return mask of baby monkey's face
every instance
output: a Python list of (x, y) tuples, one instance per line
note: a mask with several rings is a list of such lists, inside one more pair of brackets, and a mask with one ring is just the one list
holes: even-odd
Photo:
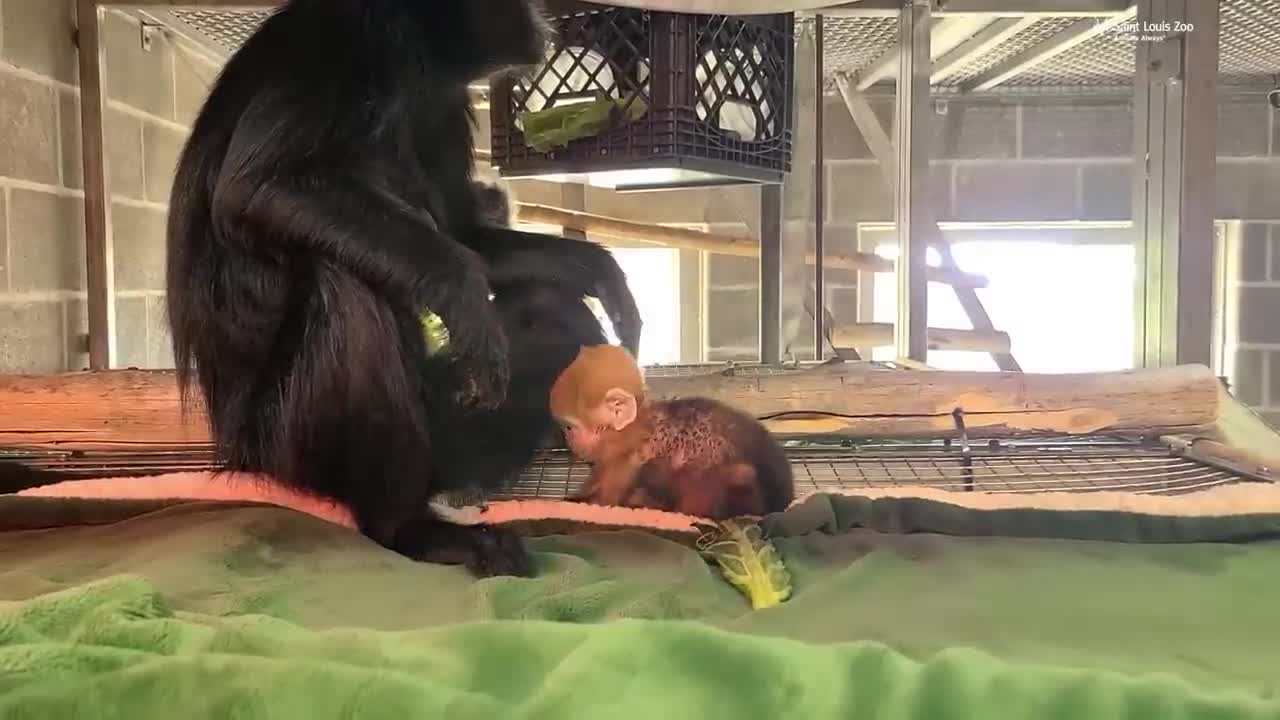
[(596, 458), (601, 439), (610, 429), (612, 416), (607, 407), (602, 403), (599, 407), (591, 409), (580, 417), (567, 417), (557, 418), (562, 427), (567, 445), (577, 458), (592, 463)]

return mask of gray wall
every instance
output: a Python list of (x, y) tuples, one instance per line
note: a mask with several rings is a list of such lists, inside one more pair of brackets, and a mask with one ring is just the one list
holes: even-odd
[[(0, 116), (5, 122), (0, 137), (0, 317), (0, 371), (40, 373), (82, 368), (87, 365), (83, 207), (77, 56), (74, 40), (73, 3), (68, 0), (0, 0)], [(173, 168), (189, 123), (214, 70), (210, 66), (157, 35), (148, 52), (142, 49), (140, 25), (122, 13), (110, 12), (101, 35), (106, 48), (106, 90), (108, 97), (105, 132), (112, 197), (117, 303), (118, 360), (122, 366), (163, 367), (173, 364), (163, 314), (164, 220)]]

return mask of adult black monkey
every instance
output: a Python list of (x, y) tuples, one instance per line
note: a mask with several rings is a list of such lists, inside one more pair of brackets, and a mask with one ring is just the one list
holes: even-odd
[[(505, 531), (449, 524), (430, 511), (428, 496), (474, 482), (467, 476), (435, 472), (455, 449), (432, 442), (435, 431), (471, 411), (499, 407), (509, 387), (508, 343), (489, 295), (488, 273), (510, 282), (529, 276), (599, 296), (628, 344), (639, 340), (638, 314), (617, 262), (600, 246), (483, 225), (476, 216), (468, 83), (497, 70), (540, 61), (545, 46), (544, 25), (526, 0), (423, 1), (419, 0), (287, 0), (232, 57), (213, 86), (180, 158), (171, 197), (168, 237), (168, 309), (180, 386), (185, 396), (197, 381), (222, 459), (229, 468), (267, 472), (284, 484), (343, 502), (368, 537), (407, 556), (426, 561), (464, 564), (478, 575), (532, 573), (531, 561), (519, 539)], [(439, 315), (450, 329), (450, 359), (428, 357), (419, 317), (425, 307)]]
[[(511, 348), (511, 382), (504, 402), (493, 410), (468, 414), (437, 430), (436, 440), (449, 446), (453, 452), (436, 455), (439, 473), (448, 476), (465, 471), (478, 481), (480, 491), (491, 490), (515, 480), (521, 470), (528, 465), (538, 448), (547, 445), (560, 432), (548, 408), (551, 386), (584, 345), (601, 345), (608, 341), (599, 321), (579, 293), (538, 277), (493, 282), (493, 303)], [(480, 221), (499, 227), (506, 227), (514, 220), (508, 188), (503, 183), (474, 182)], [(466, 503), (478, 499), (475, 492), (450, 494)]]

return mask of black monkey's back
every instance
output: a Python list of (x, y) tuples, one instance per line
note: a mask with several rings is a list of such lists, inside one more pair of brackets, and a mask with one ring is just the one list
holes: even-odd
[(436, 3), (417, 0), (289, 0), (233, 55), (215, 83), (181, 154), (172, 189), (168, 230), (168, 308), (179, 381), (184, 391), (195, 381), (206, 404), (218, 450), (230, 468), (271, 473), (280, 482), (340, 501), (351, 509), (362, 531), (386, 546), (418, 559), (464, 563), (479, 574), (531, 572), (528, 558), (513, 535), (447, 524), (430, 513), (429, 495), (473, 482), (473, 477), (433, 472), (435, 456), (454, 450), (436, 442), (432, 431), (462, 412), (453, 396), (455, 365), (427, 356), (418, 314), (426, 306), (445, 318), (467, 371), (495, 398), (505, 383), (507, 353), (478, 257), (451, 236), (473, 224), (471, 119), (466, 87), (470, 81), (509, 64), (536, 62), (542, 48), (541, 22), (522, 0), (476, 0)]

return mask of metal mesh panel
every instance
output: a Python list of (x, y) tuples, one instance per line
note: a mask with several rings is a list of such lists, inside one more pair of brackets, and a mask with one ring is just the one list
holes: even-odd
[(1280, 0), (1231, 0), (1220, 5), (1220, 21), (1222, 29), (1220, 36), (1219, 65), (1220, 73), (1233, 76), (1246, 76), (1269, 75), (1280, 73)]
[(963, 85), (990, 69), (1059, 32), (1075, 22), (1075, 18), (1050, 18), (1037, 22), (987, 53), (971, 61), (943, 82), (943, 86)]
[(898, 24), (896, 18), (874, 17), (834, 17), (824, 19), (824, 68), (833, 74), (837, 72), (855, 72), (866, 67), (877, 58), (894, 47), (898, 41)]
[(225, 47), (230, 51), (236, 50), (259, 26), (271, 13), (266, 11), (174, 9), (173, 14), (179, 19), (198, 31)]
[[(1143, 494), (1180, 494), (1251, 479), (1175, 454), (1164, 445), (1104, 436), (1076, 437), (1026, 437), (1012, 439), (979, 441), (968, 447), (950, 440), (922, 441), (887, 440), (836, 442), (831, 439), (787, 448), (794, 469), (797, 493), (842, 492), (893, 486), (916, 485), (942, 489), (1008, 493), (1122, 491)], [(206, 445), (161, 450), (39, 451), (0, 451), (0, 459), (18, 460), (32, 466), (56, 470), (70, 478), (143, 475), (168, 472), (209, 470), (216, 466), (214, 456)], [(589, 468), (562, 450), (541, 451), (516, 484), (494, 498), (528, 498), (561, 499), (578, 491), (589, 474)]]
[(1131, 83), (1134, 75), (1134, 42), (1120, 33), (1108, 32), (1099, 35), (1018, 75), (1012, 82), (1021, 85), (1118, 85)]

